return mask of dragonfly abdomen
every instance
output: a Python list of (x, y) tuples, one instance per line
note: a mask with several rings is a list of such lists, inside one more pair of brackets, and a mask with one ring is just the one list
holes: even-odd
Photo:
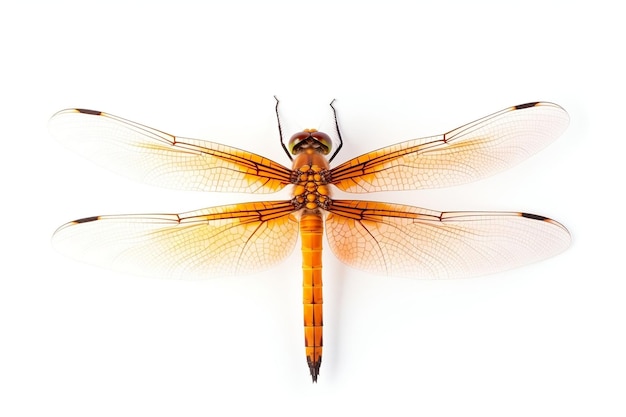
[(303, 294), (305, 347), (307, 360), (313, 382), (316, 382), (321, 363), (323, 340), (322, 334), (323, 330), (323, 311), (322, 306), (323, 302), (322, 289), (322, 249), (323, 221), (322, 214), (318, 211), (312, 211), (304, 210), (300, 220), (300, 230), (302, 243)]

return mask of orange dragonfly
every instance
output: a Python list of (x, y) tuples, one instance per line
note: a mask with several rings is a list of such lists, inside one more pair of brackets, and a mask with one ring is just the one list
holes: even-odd
[(331, 157), (332, 141), (328, 135), (311, 128), (294, 134), (285, 146), (278, 118), (281, 144), (293, 162), (291, 169), (256, 154), (214, 142), (179, 137), (99, 111), (72, 108), (55, 113), (50, 122), (51, 132), (63, 143), (96, 162), (128, 177), (166, 187), (193, 191), (271, 193), (289, 185), (293, 186), (291, 200), (243, 203), (203, 209), (180, 214), (105, 215), (78, 219), (62, 226), (54, 233), (53, 244), (61, 251), (79, 259), (118, 270), (164, 277), (190, 279), (253, 273), (274, 266), (286, 258), (293, 249), (300, 233), (302, 249), (304, 324), (306, 358), (313, 382), (317, 382), (322, 358), (322, 236), (325, 227), (329, 247), (341, 261), (356, 268), (376, 274), (437, 279), (474, 276), (501, 271), (550, 257), (568, 248), (571, 236), (563, 225), (544, 216), (519, 212), (441, 212), (405, 205), (371, 201), (332, 199), (331, 186), (353, 193), (423, 189), (456, 185), (482, 178), (512, 166), (546, 146), (563, 132), (570, 120), (564, 109), (554, 103), (536, 102), (510, 107), (440, 135), (406, 141), (362, 155), (330, 169), (330, 163), (343, 144), (332, 102), (339, 144)]

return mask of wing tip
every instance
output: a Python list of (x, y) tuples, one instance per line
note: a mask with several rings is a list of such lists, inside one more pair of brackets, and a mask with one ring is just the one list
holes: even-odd
[(546, 101), (536, 101), (534, 102), (530, 102), (512, 106), (511, 110), (520, 110), (537, 107), (552, 107), (553, 109), (563, 111), (569, 120), (569, 116), (564, 108), (558, 104), (552, 102)]
[(58, 116), (66, 114), (70, 114), (77, 113), (91, 115), (100, 116), (104, 114), (104, 112), (95, 110), (80, 108), (67, 108), (54, 113), (51, 119), (53, 119)]
[(92, 222), (101, 220), (103, 216), (92, 216), (90, 217), (82, 218), (68, 222), (62, 225), (56, 229), (52, 236), (53, 241), (54, 240), (59, 237), (62, 232), (67, 229), (80, 224)]
[(557, 221), (550, 218), (544, 216), (525, 212), (521, 212), (517, 214), (521, 217), (526, 218), (531, 220), (535, 220), (551, 224), (560, 228), (566, 234), (569, 239), (568, 242), (568, 247), (572, 239), (571, 234), (567, 228), (562, 224)]

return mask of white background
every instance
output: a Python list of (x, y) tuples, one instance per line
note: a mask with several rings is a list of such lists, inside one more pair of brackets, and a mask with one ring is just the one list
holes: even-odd
[[(0, 80), (2, 209), (0, 305), (0, 416), (398, 415), (447, 416), (625, 416), (626, 374), (623, 189), (624, 171), (624, 81), (622, 13), (607, 2), (485, 2), (324, 2), (208, 2), (201, 8), (182, 2), (131, 3), (54, 1), (2, 7)], [(231, 144), (288, 164), (278, 142), (273, 110), (273, 94), (280, 96), (285, 122), (299, 130), (329, 120), (328, 101), (336, 97), (345, 143), (339, 162), (384, 145), (443, 132), (511, 105), (540, 100), (555, 101), (567, 109), (572, 121), (566, 133), (543, 152), (511, 170), (475, 184), (447, 189), (360, 197), (406, 203), (441, 210), (519, 210), (551, 216), (568, 226), (574, 239), (571, 249), (556, 258), (509, 272), (476, 279), (439, 282), (375, 277), (342, 266), (329, 251), (325, 252), (325, 351), (319, 384), (311, 385), (303, 349), (299, 253), (278, 267), (259, 275), (195, 282), (156, 280), (124, 275), (75, 262), (54, 252), (49, 236), (63, 222), (90, 215), (141, 212), (178, 212), (259, 197), (188, 193), (150, 187), (121, 178), (64, 149), (47, 133), (46, 122), (55, 111), (72, 106), (102, 110), (173, 133)]]

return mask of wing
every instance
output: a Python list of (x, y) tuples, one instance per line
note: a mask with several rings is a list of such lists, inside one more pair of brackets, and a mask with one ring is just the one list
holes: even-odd
[(475, 276), (501, 271), (544, 259), (560, 253), (568, 247), (571, 239), (567, 229), (555, 221), (541, 216), (524, 213), (502, 212), (439, 212), (410, 206), (364, 201), (333, 200), (326, 218), (326, 228), (330, 247), (339, 259), (350, 266), (378, 274), (429, 279), (437, 279)]
[(97, 163), (118, 173), (154, 185), (184, 190), (268, 193), (278, 191), (291, 182), (291, 170), (266, 158), (235, 148), (207, 141), (177, 137), (103, 112), (80, 109), (68, 109), (56, 113), (50, 120), (49, 127), (53, 135), (65, 145)]
[(196, 279), (257, 272), (278, 263), (290, 254), (296, 242), (298, 233), (298, 222), (294, 214), (294, 207), (290, 201), (237, 204), (211, 208), (180, 214), (117, 215), (92, 217), (78, 220), (65, 224), (56, 231), (53, 237), (54, 246), (62, 252), (80, 260), (122, 271), (143, 275), (183, 279)]
[(458, 128), (442, 135), (407, 141), (371, 152), (346, 162), (331, 170), (331, 182), (342, 190), (357, 193), (446, 187), (465, 183), (491, 175), (514, 165), (540, 150), (559, 136), (569, 124), (569, 118), (564, 109), (554, 103), (538, 102), (511, 107)]

